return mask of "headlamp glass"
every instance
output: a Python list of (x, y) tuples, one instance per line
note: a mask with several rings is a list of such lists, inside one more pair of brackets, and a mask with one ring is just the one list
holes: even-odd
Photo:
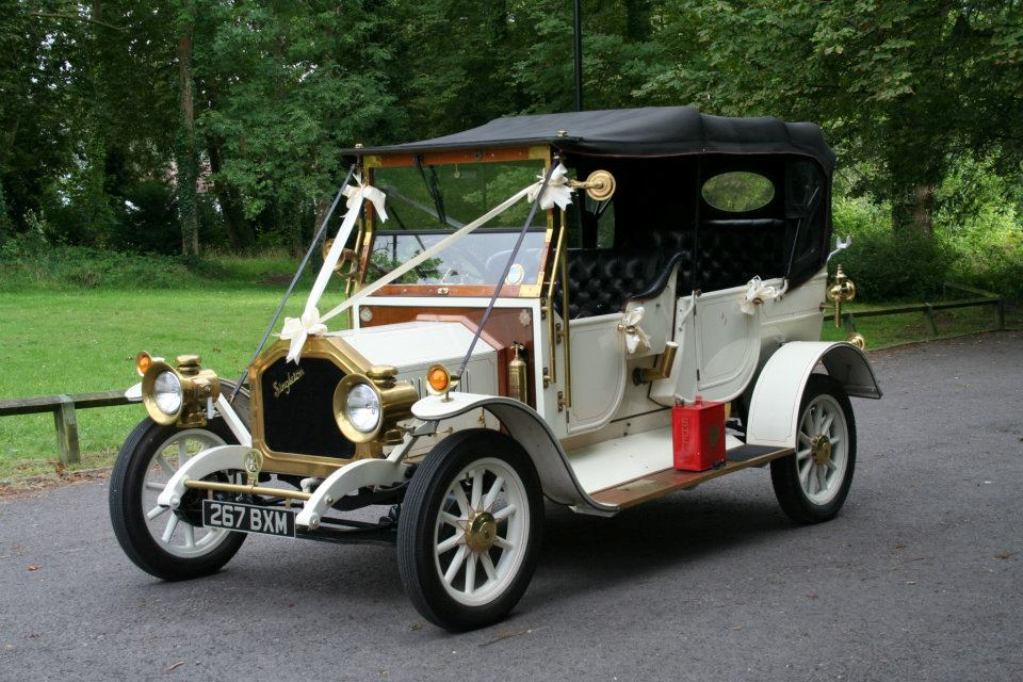
[(352, 388), (348, 394), (345, 406), (345, 414), (350, 424), (358, 431), (364, 433), (369, 433), (375, 430), (379, 424), (382, 416), (381, 404), (376, 392), (368, 384), (360, 383)]
[(170, 416), (176, 415), (182, 406), (182, 389), (179, 377), (173, 371), (162, 371), (156, 378), (153, 385), (153, 400), (160, 411)]

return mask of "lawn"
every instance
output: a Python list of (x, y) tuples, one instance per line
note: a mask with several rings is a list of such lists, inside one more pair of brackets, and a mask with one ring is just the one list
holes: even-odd
[[(205, 365), (232, 380), (242, 371), (281, 295), (283, 287), (224, 287), (165, 290), (90, 290), (75, 292), (40, 291), (2, 292), (0, 300), (0, 398), (107, 390), (129, 386), (137, 381), (132, 362), (134, 354), (141, 349), (171, 358), (180, 353), (200, 353)], [(42, 414), (0, 418), (0, 483), (54, 471), (57, 459), (52, 415)], [(82, 468), (108, 466), (127, 433), (145, 414), (139, 405), (78, 411), (78, 420), (83, 456)], [(930, 329), (922, 313), (862, 319), (856, 324), (872, 349), (931, 337)], [(951, 335), (992, 328), (995, 320), (992, 307), (954, 310), (935, 314), (940, 334)], [(845, 339), (845, 331), (834, 328), (829, 319), (824, 322), (824, 339)], [(286, 314), (296, 315), (306, 297), (301, 291), (289, 303)], [(1018, 311), (1010, 315), (1010, 326), (1020, 326)]]

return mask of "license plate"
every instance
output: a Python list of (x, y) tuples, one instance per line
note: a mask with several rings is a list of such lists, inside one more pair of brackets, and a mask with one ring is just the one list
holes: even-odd
[(240, 532), (265, 534), (274, 536), (295, 537), (295, 515), (293, 511), (278, 508), (247, 504), (212, 500), (203, 500), (203, 525), (207, 527), (227, 529)]

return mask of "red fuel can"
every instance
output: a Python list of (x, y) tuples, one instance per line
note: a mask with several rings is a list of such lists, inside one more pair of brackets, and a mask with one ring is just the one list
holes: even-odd
[(678, 470), (689, 471), (704, 471), (720, 465), (725, 461), (725, 404), (717, 402), (704, 402), (698, 398), (693, 405), (674, 405), (672, 413), (674, 468)]

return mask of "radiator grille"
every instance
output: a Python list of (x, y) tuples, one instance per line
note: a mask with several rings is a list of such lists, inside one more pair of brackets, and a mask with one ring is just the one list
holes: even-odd
[(343, 458), (351, 458), (354, 454), (354, 445), (342, 436), (336, 424), (332, 409), (334, 390), (346, 373), (328, 359), (308, 357), (302, 359), (300, 365), (289, 363), (283, 357), (265, 368), (258, 381), (261, 394), (264, 443), (269, 449), (276, 452)]

